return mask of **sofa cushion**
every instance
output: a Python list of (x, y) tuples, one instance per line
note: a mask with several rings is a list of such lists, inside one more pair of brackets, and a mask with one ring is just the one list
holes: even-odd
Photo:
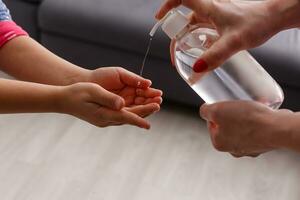
[(43, 0), (20, 0), (20, 1), (34, 3), (39, 3)]
[[(109, 45), (118, 48), (143, 54), (144, 53), (149, 39), (148, 34), (155, 22), (154, 16), (157, 9), (161, 3), (161, 0), (84, 0), (44, 0), (40, 8), (39, 17), (39, 25), (42, 31), (74, 38), (95, 43)], [(152, 55), (163, 58), (168, 57), (168, 46), (169, 40), (160, 32), (156, 37), (152, 50)]]
[[(155, 12), (161, 3), (161, 0), (95, 0), (44, 0), (41, 6), (39, 14), (39, 23), (41, 30), (47, 33), (59, 35), (96, 44), (104, 45), (126, 51), (138, 53), (142, 56), (144, 54), (148, 40), (148, 34), (150, 30), (155, 22), (154, 16)], [(258, 48), (251, 50), (251, 52), (272, 76), (281, 84), (290, 85), (300, 88), (300, 82), (298, 81), (300, 76), (300, 32), (298, 29), (288, 30), (277, 35), (264, 45)], [(151, 52), (152, 56), (160, 59), (169, 60), (169, 52), (168, 48), (169, 40), (160, 30), (154, 40)]]
[(258, 61), (279, 83), (298, 88), (300, 88), (300, 42), (300, 29), (293, 29), (284, 31), (276, 35), (262, 46), (250, 51), (253, 55)]

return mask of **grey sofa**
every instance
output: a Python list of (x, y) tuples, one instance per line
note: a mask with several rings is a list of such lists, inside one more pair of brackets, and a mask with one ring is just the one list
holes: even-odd
[[(148, 41), (148, 33), (155, 22), (153, 15), (163, 0), (45, 0), (4, 0), (10, 9), (14, 19), (30, 33), (32, 37), (57, 54), (83, 67), (93, 69), (99, 66), (107, 66), (116, 65), (121, 66), (138, 73)], [(263, 46), (250, 51), (254, 56), (279, 83), (283, 87), (286, 98), (283, 107), (289, 108), (295, 110), (300, 110), (300, 30), (294, 29), (279, 34)], [(166, 100), (193, 106), (198, 106), (202, 101), (177, 74), (174, 68), (170, 64), (168, 50), (169, 40), (163, 33), (159, 32), (156, 36), (151, 50), (151, 54), (145, 69), (145, 76), (153, 80), (155, 86), (163, 90)]]

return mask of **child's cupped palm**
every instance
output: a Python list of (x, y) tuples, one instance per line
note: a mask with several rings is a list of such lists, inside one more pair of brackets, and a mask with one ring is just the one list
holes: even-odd
[(90, 77), (90, 82), (98, 84), (105, 89), (118, 95), (122, 97), (125, 101), (126, 109), (132, 110), (134, 112), (138, 112), (146, 108), (142, 106), (148, 106), (148, 110), (150, 105), (155, 106), (154, 104), (158, 104), (158, 105), (162, 103), (162, 91), (150, 87), (151, 85), (151, 81), (143, 78), (137, 75), (122, 68), (118, 67), (107, 67), (103, 68), (99, 68), (93, 71)]

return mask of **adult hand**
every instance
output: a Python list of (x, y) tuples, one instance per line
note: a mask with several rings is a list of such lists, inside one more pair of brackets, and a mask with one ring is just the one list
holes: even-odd
[(207, 121), (207, 125), (211, 136), (212, 143), (217, 150), (231, 153), (234, 157), (251, 156), (256, 156), (274, 149), (288, 146), (287, 144), (290, 137), (289, 127), (286, 122), (294, 114), (288, 110), (273, 110), (266, 106), (260, 103), (247, 101), (233, 101), (231, 102), (223, 102), (209, 105), (205, 104), (200, 108), (200, 116)]
[[(195, 64), (195, 68), (201, 72), (214, 69), (219, 66), (234, 54), (241, 50), (255, 47), (263, 43), (279, 31), (292, 26), (296, 26), (295, 20), (298, 19), (298, 25), (300, 24), (299, 15), (299, 2), (294, 0), (280, 1), (275, 0), (271, 1), (253, 1), (231, 0), (167, 0), (161, 7), (156, 16), (160, 20), (168, 11), (181, 5), (185, 6), (193, 10), (191, 17), (191, 24), (200, 23), (205, 26), (215, 28), (220, 37), (202, 56)], [(290, 20), (293, 16), (297, 19)], [(287, 16), (293, 14), (292, 16)]]
[(118, 125), (129, 124), (137, 126), (142, 128), (149, 129), (151, 125), (145, 120), (143, 118), (159, 110), (160, 109), (159, 104), (150, 102), (145, 105), (138, 105), (130, 107), (125, 107), (125, 100), (120, 96), (116, 94), (109, 92), (99, 85), (94, 83), (77, 83), (72, 85), (62, 87), (59, 97), (58, 103), (60, 112), (72, 115), (88, 122), (96, 126), (101, 127), (113, 126)]

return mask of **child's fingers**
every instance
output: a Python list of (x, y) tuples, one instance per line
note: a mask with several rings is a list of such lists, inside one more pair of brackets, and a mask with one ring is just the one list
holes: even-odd
[(123, 97), (125, 101), (125, 106), (128, 107), (132, 105), (143, 105), (153, 103), (161, 104), (163, 100), (161, 96), (157, 96), (152, 98), (153, 97), (148, 98), (144, 97), (128, 96), (124, 97)]
[(160, 97), (156, 97), (147, 99), (146, 100), (144, 103), (145, 104), (156, 103), (160, 105), (161, 103), (162, 105), (163, 99)]
[(136, 114), (137, 115), (138, 115), (143, 118), (148, 116), (154, 113), (159, 111), (160, 110), (160, 106), (159, 105), (155, 103), (151, 103), (151, 104), (136, 106), (129, 108), (124, 108), (128, 111)]
[(102, 115), (106, 116), (108, 122), (109, 121), (114, 122), (118, 124), (128, 124), (142, 128), (146, 129), (150, 129), (150, 125), (147, 121), (135, 114), (126, 110), (127, 109), (123, 109), (120, 111), (115, 111), (107, 109), (103, 109), (102, 111)]
[(135, 105), (144, 105), (148, 104), (155, 103), (160, 105), (163, 101), (161, 97), (147, 98), (141, 97), (137, 97), (134, 102)]
[(163, 100), (161, 97), (148, 98), (142, 97), (136, 97), (130, 96), (132, 97), (126, 97), (125, 99), (125, 103), (126, 107), (128, 107), (134, 105), (134, 106), (137, 105), (144, 105), (153, 103), (160, 104), (158, 105), (162, 104)]
[(123, 108), (125, 105), (124, 99), (121, 97), (104, 89), (101, 87), (95, 87), (90, 90), (90, 94), (92, 98), (91, 101), (92, 101), (102, 106), (106, 106), (107, 107), (115, 110), (119, 110)]
[(148, 98), (142, 97), (136, 97), (134, 101), (134, 104), (137, 105), (144, 105), (148, 104), (153, 103), (161, 104), (163, 100), (162, 99), (161, 97)]
[(125, 102), (125, 106), (127, 107), (133, 104), (134, 104), (135, 98), (135, 96), (128, 96), (124, 98)]
[(136, 88), (140, 88), (145, 89), (150, 87), (152, 83), (151, 80), (146, 79), (140, 76), (122, 68), (118, 68), (118, 70), (120, 77), (121, 81), (126, 85)]
[(145, 90), (139, 89), (136, 90), (136, 95), (140, 97), (150, 98), (159, 96), (159, 97), (163, 95), (163, 92), (160, 90), (152, 88), (149, 88)]
[(136, 97), (134, 101), (134, 104), (137, 105), (144, 105), (147, 98), (143, 97)]

